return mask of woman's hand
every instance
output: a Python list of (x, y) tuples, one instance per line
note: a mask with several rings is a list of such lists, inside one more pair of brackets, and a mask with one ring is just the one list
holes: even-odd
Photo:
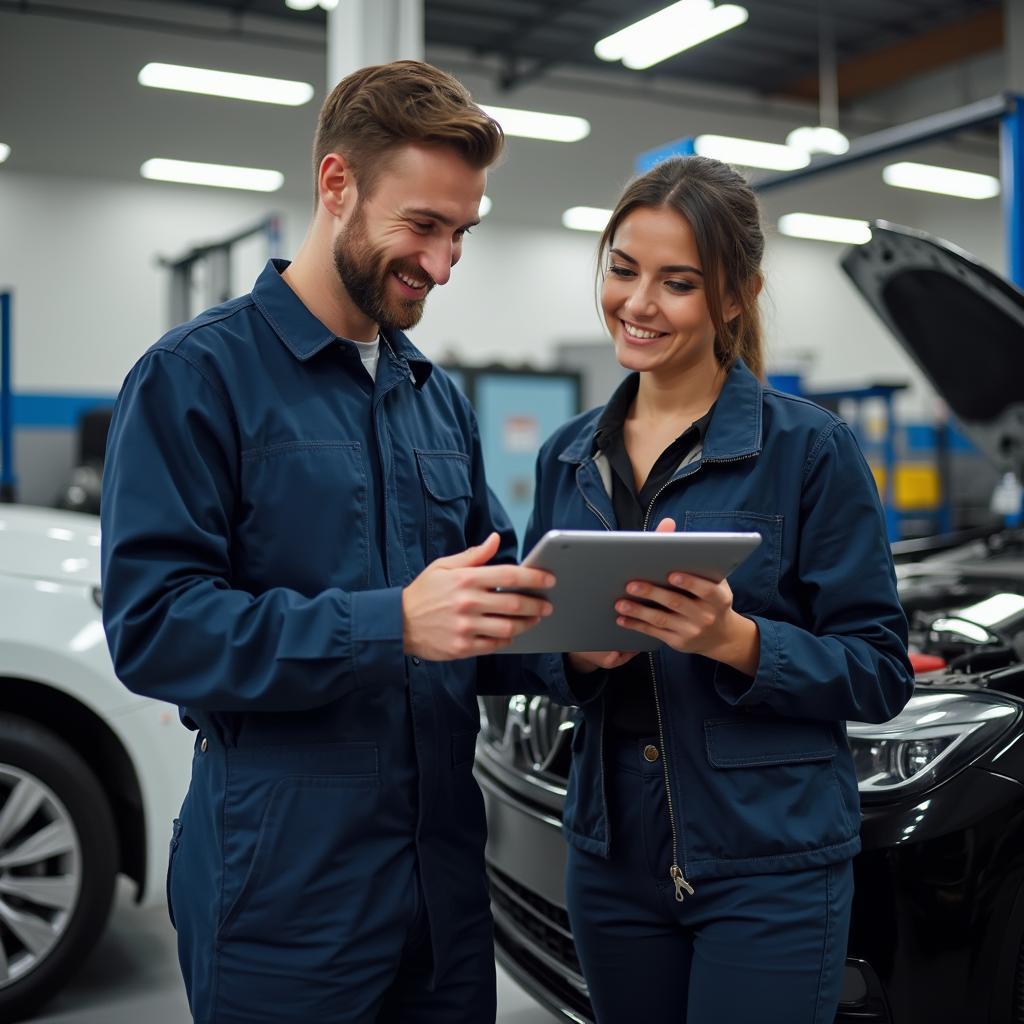
[[(680, 652), (700, 654), (726, 664), (751, 676), (756, 674), (759, 661), (759, 632), (757, 624), (733, 610), (733, 594), (727, 581), (716, 583), (687, 573), (675, 572), (669, 575), (668, 582), (673, 589), (641, 581), (633, 581), (627, 585), (627, 597), (616, 602), (617, 624), (663, 641), (668, 646)], [(659, 533), (674, 528), (674, 522), (664, 519), (658, 526)], [(653, 602), (660, 607), (650, 607), (630, 598)]]

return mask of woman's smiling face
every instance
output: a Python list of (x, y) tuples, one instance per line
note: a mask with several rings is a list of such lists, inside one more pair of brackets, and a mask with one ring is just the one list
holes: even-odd
[[(616, 348), (616, 359), (627, 369), (639, 371), (667, 371), (673, 375), (715, 361), (714, 349), (715, 331), (706, 299), (700, 258), (691, 225), (681, 214), (668, 207), (638, 207), (626, 215), (618, 226), (607, 255), (600, 303)], [(727, 322), (739, 310), (727, 299), (722, 313)]]

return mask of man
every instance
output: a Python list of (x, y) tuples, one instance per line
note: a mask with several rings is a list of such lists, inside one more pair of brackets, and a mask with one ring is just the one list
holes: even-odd
[(423, 63), (404, 61), (358, 71), (337, 85), (321, 111), (314, 152), (316, 207), (311, 227), (294, 263), (270, 262), (251, 291), (172, 330), (142, 357), (126, 379), (112, 424), (103, 492), (104, 620), (116, 670), (130, 690), (179, 704), (184, 723), (198, 731), (190, 790), (172, 834), (168, 893), (191, 1010), (198, 1024), (402, 1021), (476, 1024), (495, 1019), (492, 932), (483, 862), (485, 827), (481, 796), (472, 775), (479, 676), (501, 690), (528, 689), (544, 673), (560, 674), (560, 657), (533, 663), (508, 656), (480, 663), (550, 610), (547, 602), (497, 588), (545, 588), (551, 577), (509, 563), (515, 539), (486, 485), (473, 413), (449, 380), (401, 333), (419, 320), (428, 291), (449, 279), (503, 141), (500, 129), (453, 78)]

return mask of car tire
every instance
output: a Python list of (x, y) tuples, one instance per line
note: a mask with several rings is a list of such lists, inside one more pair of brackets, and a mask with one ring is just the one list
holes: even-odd
[(32, 721), (0, 714), (0, 1024), (24, 1019), (63, 985), (92, 950), (109, 917), (118, 867), (117, 831), (107, 797), (89, 766), (63, 739)]

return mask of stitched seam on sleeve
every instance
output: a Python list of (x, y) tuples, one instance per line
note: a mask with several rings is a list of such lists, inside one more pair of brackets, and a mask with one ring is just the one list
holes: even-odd
[(234, 412), (227, 395), (219, 385), (210, 379), (206, 373), (191, 359), (181, 353), (176, 349), (158, 349), (148, 354), (152, 356), (159, 352), (163, 352), (170, 356), (174, 356), (192, 368), (217, 395), (236, 430), (238, 426)]
[(801, 480), (801, 486), (805, 485), (808, 476), (817, 460), (824, 445), (831, 437), (839, 425), (840, 427), (840, 421), (837, 420), (824, 427), (817, 437), (805, 462)]

